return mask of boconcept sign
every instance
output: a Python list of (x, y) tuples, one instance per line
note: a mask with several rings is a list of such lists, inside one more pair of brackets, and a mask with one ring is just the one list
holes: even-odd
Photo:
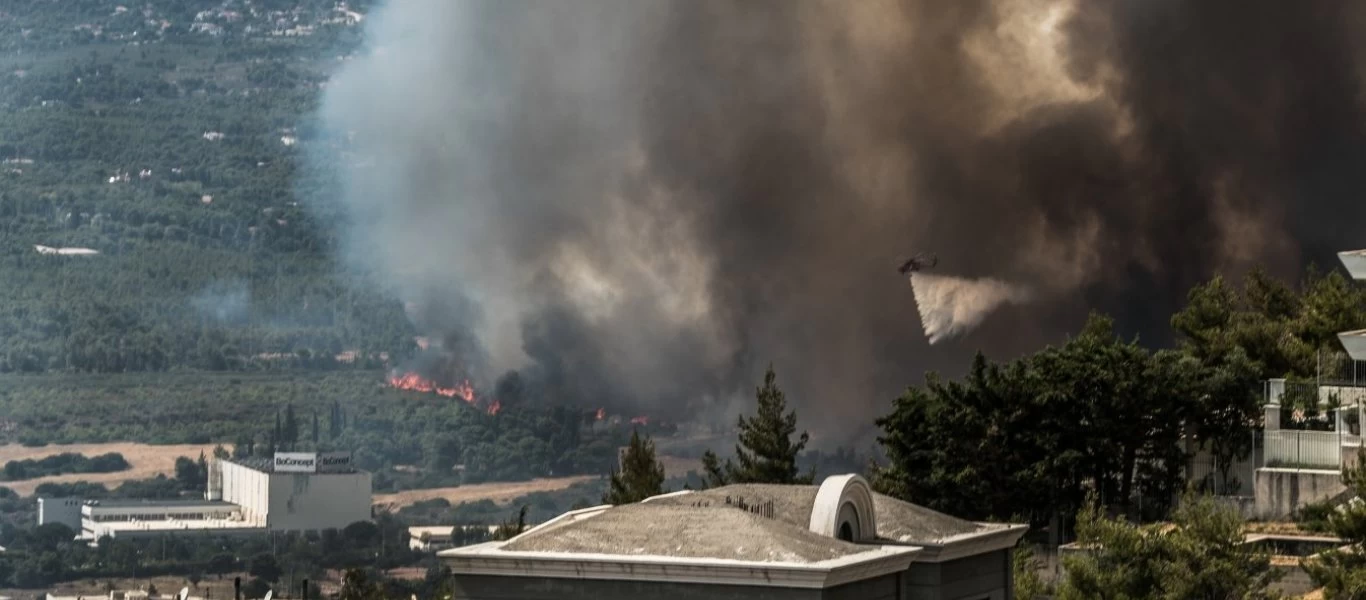
[(352, 460), (350, 452), (305, 453), (293, 452), (288, 453), (278, 452), (274, 455), (274, 472), (303, 473), (324, 473), (347, 472), (351, 470)]

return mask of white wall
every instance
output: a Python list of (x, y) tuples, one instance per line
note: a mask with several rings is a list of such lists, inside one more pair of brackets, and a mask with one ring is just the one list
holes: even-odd
[(329, 528), (341, 529), (354, 522), (371, 520), (371, 474), (363, 472), (339, 474), (301, 474), (275, 473), (270, 476), (268, 527), (273, 530), (321, 530)]
[(220, 461), (219, 470), (222, 481), (222, 500), (236, 504), (242, 508), (242, 515), (245, 522), (263, 524), (267, 522), (269, 507), (268, 495), (269, 489), (269, 474), (227, 461)]

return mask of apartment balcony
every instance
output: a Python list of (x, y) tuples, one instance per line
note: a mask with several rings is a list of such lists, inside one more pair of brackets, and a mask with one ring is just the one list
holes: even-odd
[[(1366, 406), (1366, 388), (1352, 385), (1323, 385), (1311, 383), (1289, 383), (1280, 379), (1268, 381), (1262, 438), (1262, 453), (1259, 467), (1321, 470), (1338, 470), (1355, 464), (1362, 445), (1363, 410)], [(1316, 405), (1318, 410), (1311, 414), (1302, 407)]]

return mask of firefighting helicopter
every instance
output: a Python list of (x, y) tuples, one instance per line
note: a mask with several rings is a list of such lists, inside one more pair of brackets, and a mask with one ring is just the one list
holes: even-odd
[(904, 262), (897, 270), (903, 275), (907, 274), (936, 266), (938, 261), (936, 254), (928, 253), (918, 253)]

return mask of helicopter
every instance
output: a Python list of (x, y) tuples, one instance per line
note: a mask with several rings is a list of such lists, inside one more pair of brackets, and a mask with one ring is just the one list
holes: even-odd
[(904, 262), (898, 269), (899, 273), (906, 275), (936, 266), (938, 261), (937, 255), (930, 253), (918, 253)]

